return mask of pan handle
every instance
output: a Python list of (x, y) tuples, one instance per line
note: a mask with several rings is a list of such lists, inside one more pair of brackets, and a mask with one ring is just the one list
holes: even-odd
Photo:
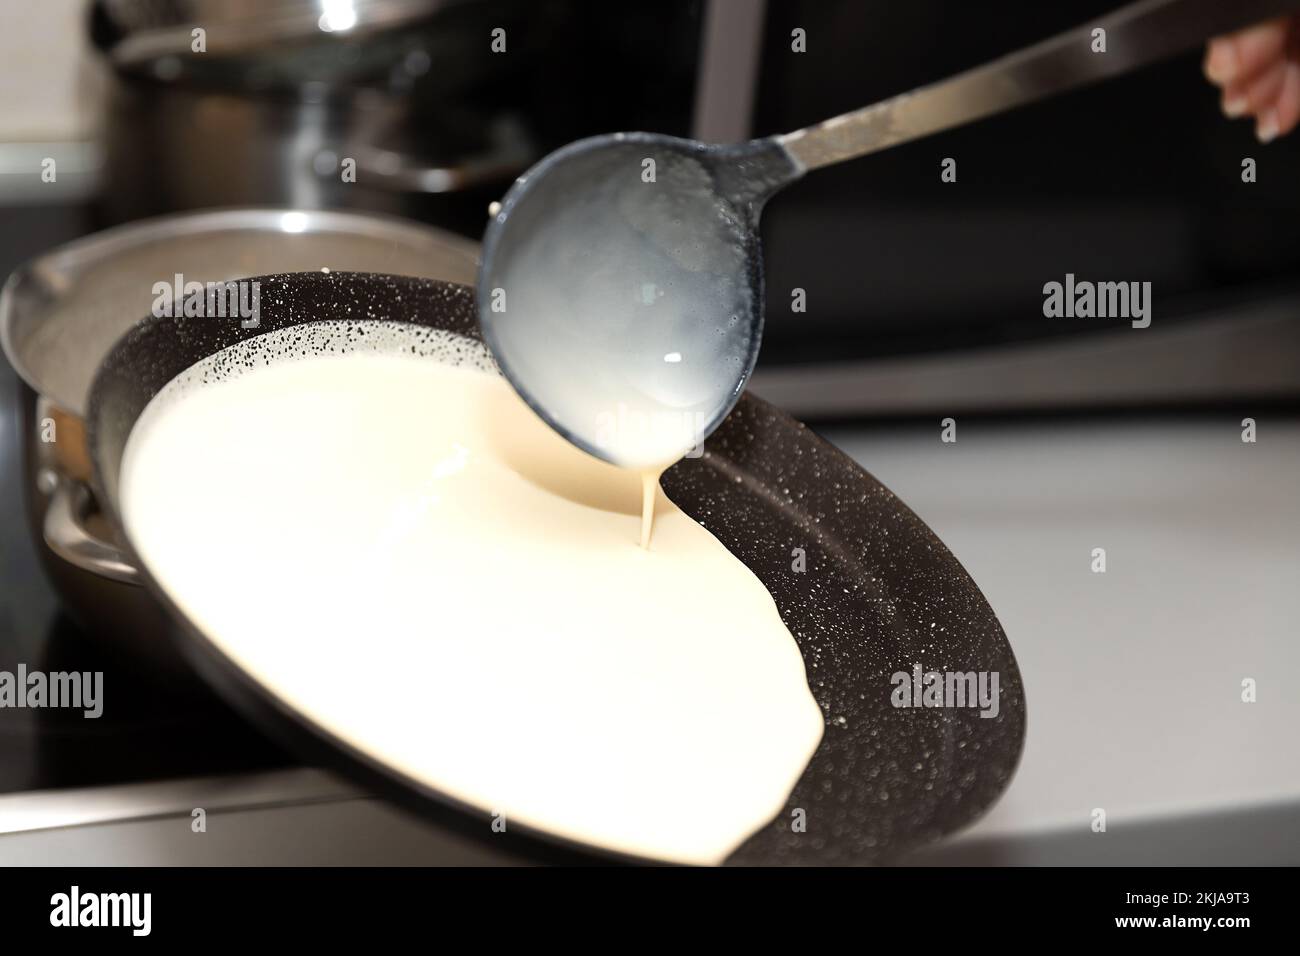
[(47, 470), (48, 480), (54, 486), (46, 509), (43, 528), (44, 541), (56, 555), (79, 568), (119, 582), (136, 585), (140, 584), (139, 573), (118, 547), (97, 537), (85, 527), (84, 518), (91, 508), (91, 493), (85, 484)]

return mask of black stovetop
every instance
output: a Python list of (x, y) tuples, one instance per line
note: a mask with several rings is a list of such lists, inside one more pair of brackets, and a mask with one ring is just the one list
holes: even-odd
[[(290, 765), (292, 761), (197, 684), (160, 680), (127, 654), (79, 623), (54, 591), (46, 577), (26, 515), (19, 381), (11, 365), (0, 355), (0, 670), (16, 674), (20, 663), (29, 671), (103, 672), (103, 713), (92, 719), (73, 709), (0, 707), (0, 793), (162, 780), (179, 777), (247, 771)], [(75, 210), (28, 207), (0, 210), (5, 227), (0, 242), (0, 278), (25, 259), (87, 230)]]

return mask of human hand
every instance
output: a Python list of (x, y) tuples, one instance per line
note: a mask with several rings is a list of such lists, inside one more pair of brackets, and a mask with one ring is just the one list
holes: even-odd
[(1223, 90), (1222, 109), (1229, 118), (1254, 117), (1258, 139), (1265, 143), (1289, 132), (1300, 122), (1300, 15), (1278, 18), (1211, 40), (1207, 47), (1204, 68), (1206, 76)]

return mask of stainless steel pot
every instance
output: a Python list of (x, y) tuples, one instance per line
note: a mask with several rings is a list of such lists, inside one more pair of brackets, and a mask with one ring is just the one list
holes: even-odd
[(138, 584), (138, 573), (102, 516), (90, 488), (90, 467), (83, 420), (87, 391), (100, 362), (121, 335), (152, 310), (155, 282), (214, 282), (282, 272), (362, 271), (473, 282), (477, 265), (477, 245), (438, 230), (397, 219), (365, 214), (277, 209), (230, 209), (164, 217), (114, 228), (68, 244), (27, 263), (12, 274), (0, 294), (0, 345), (21, 379), (28, 515), (46, 568), (57, 590), (89, 632), (140, 651), (143, 659), (174, 673), (179, 666), (164, 639), (160, 610)]
[(519, 120), (507, 115), (480, 123), (457, 124), (456, 118), (417, 117), (405, 99), (375, 90), (308, 90), (291, 96), (267, 97), (121, 77), (110, 88), (104, 160), (105, 181), (113, 185), (98, 198), (101, 212), (111, 223), (186, 209), (227, 205), (285, 205), (303, 209), (351, 209), (414, 217), (471, 233), (482, 225), (482, 210), (539, 154)]
[[(340, 6), (311, 0), (277, 0), (253, 5), (227, 0), (101, 0), (92, 7), (91, 36), (110, 67), (105, 130), (105, 175), (113, 187), (101, 196), (102, 213), (111, 221), (219, 205), (287, 205), (297, 208), (354, 209), (412, 216), (472, 234), (480, 228), (482, 208), (539, 155), (517, 107), (490, 92), (534, 64), (535, 55), (523, 48), (509, 58), (465, 55), (484, 46), (493, 24), (507, 23), (523, 37), (542, 24), (537, 15), (496, 4), (416, 0), (361, 0)], [(203, 28), (205, 50), (193, 52), (191, 30)]]

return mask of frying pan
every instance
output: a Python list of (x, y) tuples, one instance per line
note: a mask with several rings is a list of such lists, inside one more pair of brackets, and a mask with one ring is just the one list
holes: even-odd
[[(752, 570), (770, 592), (803, 657), (810, 688), (827, 721), (823, 739), (780, 814), (728, 857), (731, 864), (880, 863), (962, 827), (983, 813), (1004, 790), (1018, 764), (1025, 728), (1024, 693), (1014, 656), (991, 608), (962, 566), (916, 515), (874, 478), (807, 428), (755, 397), (746, 395), (706, 443), (703, 457), (675, 464), (662, 478), (664, 492)], [(120, 517), (120, 468), (129, 432), (152, 397), (177, 374), (227, 346), (293, 325), (367, 315), (442, 329), (479, 341), (472, 289), (434, 280), (356, 273), (303, 273), (262, 277), (261, 324), (248, 330), (235, 320), (151, 317), (132, 328), (107, 355), (90, 391), (88, 421), (95, 491), (143, 580), (168, 612), (171, 638), (198, 672), (248, 718), (308, 759), (348, 774), (373, 791), (419, 812), (431, 822), (533, 861), (568, 862), (629, 859), (513, 824), (507, 833), (493, 833), (489, 809), (458, 802), (338, 739), (261, 685), (215, 647), (165, 594), (138, 556)], [(893, 674), (911, 674), (915, 665), (939, 672), (996, 672), (1002, 689), (997, 716), (984, 717), (973, 707), (895, 707)]]

